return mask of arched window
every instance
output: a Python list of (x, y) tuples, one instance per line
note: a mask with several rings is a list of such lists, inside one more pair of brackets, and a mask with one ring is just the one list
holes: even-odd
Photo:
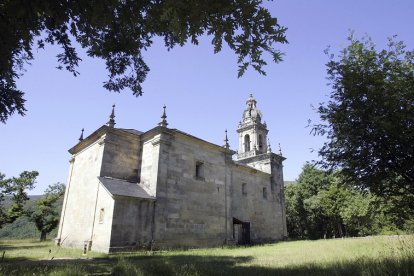
[(262, 152), (263, 150), (263, 138), (261, 134), (260, 133), (258, 139), (259, 151)]
[(251, 151), (250, 150), (250, 137), (247, 133), (244, 138), (244, 146), (245, 152)]

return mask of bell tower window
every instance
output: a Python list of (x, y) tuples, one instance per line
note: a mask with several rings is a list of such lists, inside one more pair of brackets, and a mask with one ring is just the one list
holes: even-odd
[(244, 151), (246, 152), (250, 151), (250, 137), (247, 133), (244, 137)]
[(258, 143), (259, 151), (262, 152), (263, 152), (263, 138), (261, 134), (259, 134), (258, 139)]

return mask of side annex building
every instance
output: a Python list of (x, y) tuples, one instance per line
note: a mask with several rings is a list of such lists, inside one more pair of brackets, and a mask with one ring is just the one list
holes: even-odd
[[(255, 100), (251, 94), (247, 100), (242, 120), (238, 126), (239, 148), (237, 153), (229, 148), (227, 130), (223, 146), (213, 144), (176, 129), (168, 128), (165, 109), (160, 124), (147, 132), (130, 129), (115, 128), (114, 107), (107, 123), (84, 139), (83, 132), (77, 144), (69, 150), (71, 155), (69, 173), (56, 243), (65, 247), (74, 247), (103, 252), (125, 251), (141, 248), (168, 248), (211, 247), (226, 244), (242, 244), (270, 242), (284, 239), (287, 235), (283, 183), (283, 155), (273, 153), (267, 139), (268, 129)], [(231, 159), (236, 154), (236, 160)]]

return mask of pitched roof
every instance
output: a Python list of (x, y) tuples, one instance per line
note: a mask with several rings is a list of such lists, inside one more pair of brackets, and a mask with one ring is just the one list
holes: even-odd
[(143, 134), (143, 132), (133, 129), (128, 129), (118, 128), (116, 129), (121, 130), (132, 134), (139, 135)]
[(136, 183), (132, 183), (124, 180), (114, 178), (106, 177), (98, 177), (99, 180), (108, 192), (113, 196), (122, 196), (138, 198), (155, 200), (155, 197), (151, 196), (141, 187)]

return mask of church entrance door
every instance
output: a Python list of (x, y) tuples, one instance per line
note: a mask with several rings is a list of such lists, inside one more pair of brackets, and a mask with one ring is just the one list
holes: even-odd
[(234, 238), (237, 242), (237, 244), (241, 245), (245, 245), (250, 244), (250, 223), (239, 220), (235, 218), (233, 218), (233, 234)]

